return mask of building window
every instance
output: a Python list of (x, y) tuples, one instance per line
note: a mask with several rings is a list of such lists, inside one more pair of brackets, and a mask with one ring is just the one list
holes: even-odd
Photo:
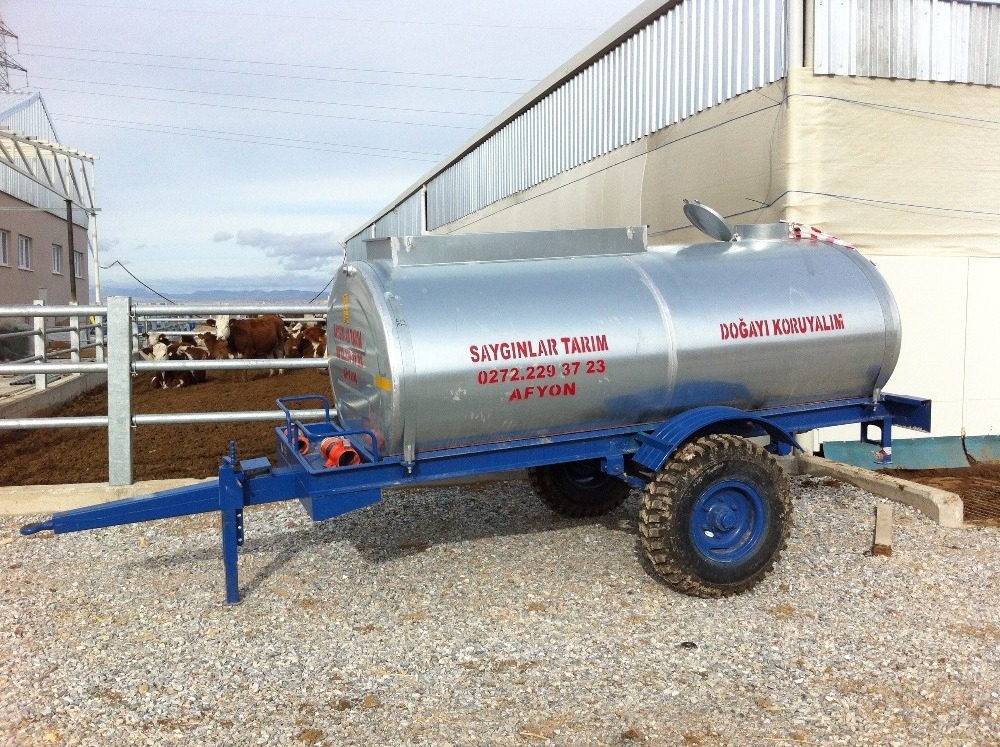
[(6, 230), (0, 230), (0, 264), (5, 266), (10, 264), (9, 253), (9, 241), (10, 233)]
[(84, 266), (84, 253), (79, 251), (74, 251), (74, 272), (76, 278), (83, 278), (84, 276), (83, 270)]
[(31, 238), (23, 235), (19, 235), (18, 240), (18, 267), (22, 269), (31, 270)]
[(62, 248), (60, 245), (52, 244), (52, 270), (53, 274), (62, 274), (63, 269), (62, 256), (63, 258)]

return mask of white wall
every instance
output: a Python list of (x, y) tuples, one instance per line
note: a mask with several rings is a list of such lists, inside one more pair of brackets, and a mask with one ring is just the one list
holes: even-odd
[[(884, 391), (932, 399), (932, 436), (1000, 434), (1000, 258), (903, 256), (874, 257), (875, 264), (888, 282), (895, 296), (902, 320), (903, 338), (899, 362)], [(816, 440), (846, 440), (857, 438), (857, 427), (823, 429)], [(893, 438), (920, 437), (918, 432), (898, 428)]]

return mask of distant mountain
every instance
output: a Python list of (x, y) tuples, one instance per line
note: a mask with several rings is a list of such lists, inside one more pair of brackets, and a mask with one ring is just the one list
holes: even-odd
[[(243, 290), (223, 289), (209, 289), (182, 293), (163, 292), (164, 296), (177, 303), (207, 303), (237, 301), (264, 303), (325, 303), (329, 291), (325, 291), (316, 298), (316, 291), (309, 291), (293, 289), (266, 290), (256, 289)], [(154, 303), (164, 303), (165, 299), (141, 287), (113, 286), (102, 286), (102, 300), (110, 296), (130, 296), (136, 300)]]

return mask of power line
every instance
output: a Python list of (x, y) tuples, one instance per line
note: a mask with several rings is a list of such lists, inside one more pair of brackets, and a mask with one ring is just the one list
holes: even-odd
[[(298, 140), (287, 138), (271, 138), (267, 136), (246, 135), (246, 137), (261, 139), (242, 139), (238, 137), (226, 137), (211, 130), (198, 130), (194, 128), (177, 128), (194, 131), (190, 132), (179, 132), (167, 129), (158, 129), (156, 125), (144, 126), (145, 123), (133, 123), (133, 127), (120, 124), (121, 120), (102, 120), (98, 118), (67, 114), (57, 114), (62, 120), (79, 124), (155, 133), (258, 145), (264, 145), (322, 152), (340, 153), (350, 155), (385, 158), (426, 163), (436, 163), (439, 159), (412, 158), (401, 155), (392, 155), (388, 153), (364, 152), (292, 144), (296, 142), (310, 143), (315, 141)], [(369, 146), (340, 145), (341, 148), (360, 148), (369, 149)], [(291, 142), (276, 142), (276, 140), (287, 140)], [(393, 150), (372, 148), (372, 150)], [(414, 153), (406, 151), (398, 151), (402, 153)], [(243, 133), (230, 133), (238, 135)]]
[(172, 65), (114, 60), (98, 60), (72, 56), (25, 52), (21, 52), (21, 56), (102, 64), (110, 64), (134, 67), (193, 72), (205, 72), (289, 80), (334, 83), (343, 83), (372, 86), (441, 91), (450, 91), (467, 93), (506, 94), (521, 94), (522, 90), (511, 91), (507, 90), (467, 88), (446, 86), (433, 86), (410, 83), (394, 83), (334, 78), (229, 70), (214, 68)]
[(41, 3), (64, 6), (101, 9), (140, 11), (158, 13), (173, 13), (235, 17), (248, 17), (290, 20), (324, 21), (344, 23), (355, 23), (381, 25), (399, 25), (470, 28), (491, 30), (500, 29), (556, 32), (598, 32), (603, 29), (566, 26), (526, 26), (498, 24), (470, 23), (421, 20), (409, 20), (394, 18), (370, 18), (298, 15), (281, 13), (238, 12), (164, 7), (140, 7), (125, 5), (114, 5), (103, 3), (92, 3), (72, 2), (68, 0), (29, 0), (33, 6)]
[(311, 112), (301, 112), (213, 103), (184, 101), (91, 91), (83, 91), (72, 89), (52, 88), (46, 90), (88, 95), (110, 97), (141, 101), (170, 104), (176, 104), (257, 112), (261, 113), (282, 114), (304, 117), (313, 117), (384, 124), (390, 124), (432, 127), (472, 131), (476, 128), (456, 125), (390, 120), (386, 120)]
[(335, 276), (330, 279), (322, 289), (311, 299), (310, 299), (309, 303), (316, 301), (332, 284), (334, 282)]
[(379, 69), (359, 68), (301, 63), (288, 63), (258, 60), (205, 57), (146, 52), (136, 52), (124, 50), (111, 50), (28, 43), (20, 46), (107, 54), (116, 54), (160, 58), (164, 58), (257, 65), (343, 71), (430, 77), (507, 81), (537, 83), (538, 79), (521, 78), (502, 76), (487, 76)]
[(202, 95), (235, 97), (304, 104), (312, 104), (386, 110), (393, 111), (470, 116), (488, 117), (495, 116), (491, 113), (482, 113), (425, 109), (406, 107), (397, 107), (369, 104), (358, 104), (325, 100), (316, 100), (285, 97), (275, 97), (241, 93), (236, 94), (226, 92), (152, 86), (140, 84), (103, 82), (42, 76), (32, 76), (34, 80), (45, 80), (92, 85), (132, 88), (155, 91), (189, 93)]
[(176, 305), (176, 302), (168, 298), (151, 287), (136, 276), (120, 261), (117, 260), (107, 266), (100, 266), (101, 269), (106, 270), (112, 269), (116, 265), (120, 267), (137, 282), (148, 290), (169, 303)]
[(441, 158), (444, 154), (434, 152), (405, 150), (368, 146), (326, 142), (257, 134), (172, 125), (161, 123), (140, 122), (127, 120), (102, 118), (79, 114), (51, 112), (57, 116), (64, 118), (72, 118), (94, 120), (101, 122), (120, 123), (139, 126), (157, 128), (164, 127), (172, 129), (185, 130), (197, 133), (203, 133), (260, 139), (266, 141), (276, 140), (311, 145), (318, 145), (351, 148), (362, 148), (370, 150), (393, 152), (409, 155), (427, 155)]

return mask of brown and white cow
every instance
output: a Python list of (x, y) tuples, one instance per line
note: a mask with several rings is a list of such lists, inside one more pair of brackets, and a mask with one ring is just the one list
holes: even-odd
[(227, 340), (219, 340), (215, 333), (210, 331), (206, 331), (201, 336), (201, 345), (208, 353), (210, 358), (219, 360), (232, 359), (234, 356), (228, 345)]
[[(153, 359), (159, 361), (196, 361), (205, 360), (209, 357), (207, 351), (195, 345), (187, 345), (180, 343), (173, 343), (169, 345), (163, 342), (158, 342), (152, 346)], [(176, 388), (205, 382), (207, 378), (205, 370), (198, 370), (193, 369), (178, 371), (160, 371), (152, 378), (151, 385), (155, 388)]]
[(326, 332), (323, 328), (316, 326), (309, 326), (302, 330), (301, 335), (302, 338), (299, 347), (300, 353), (300, 357), (307, 358), (320, 358), (325, 357), (327, 344)]
[[(233, 356), (239, 358), (284, 358), (284, 348), (287, 332), (282, 319), (276, 315), (269, 315), (246, 319), (233, 319), (228, 315), (220, 315), (216, 317), (217, 339), (226, 341)], [(273, 368), (268, 375), (275, 374)], [(279, 368), (278, 373), (284, 373)]]
[(285, 343), (285, 358), (321, 358), (326, 356), (326, 334), (324, 329), (316, 326), (307, 326), (295, 325), (289, 330), (288, 337)]

